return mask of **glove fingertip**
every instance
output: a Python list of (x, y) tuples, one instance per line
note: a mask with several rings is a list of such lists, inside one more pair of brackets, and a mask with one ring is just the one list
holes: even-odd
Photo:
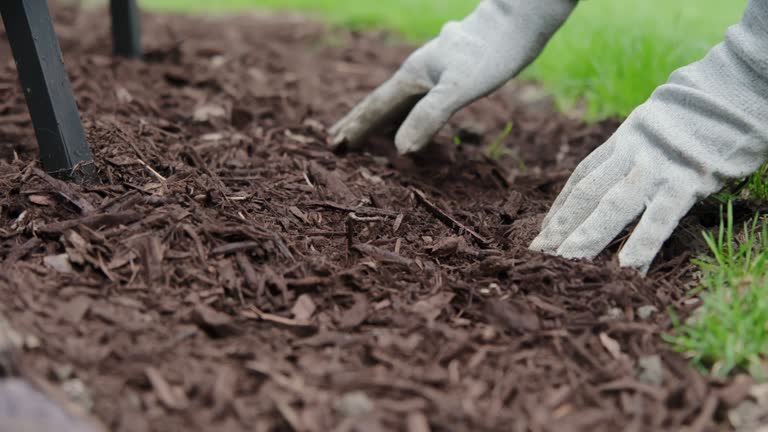
[(346, 146), (348, 140), (347, 140), (346, 136), (345, 136), (341, 134), (335, 134), (337, 135), (332, 135), (329, 143), (331, 148), (335, 150), (340, 149)]
[(537, 236), (532, 242), (529, 246), (529, 250), (548, 254), (552, 255), (556, 254), (557, 246), (553, 246), (551, 241), (546, 234), (542, 233)]
[(619, 254), (619, 263), (621, 267), (630, 268), (634, 269), (643, 277), (647, 275), (654, 257), (658, 251), (654, 251), (651, 255), (647, 253), (641, 254), (634, 253), (634, 249), (625, 247)]
[(361, 129), (354, 123), (350, 124), (347, 124), (339, 128), (335, 131), (329, 131), (331, 137), (330, 144), (333, 149), (345, 147), (348, 148), (354, 148), (358, 147), (366, 135), (366, 131)]
[[(398, 150), (401, 155), (416, 152), (426, 147), (440, 130), (447, 120), (443, 118), (426, 118), (422, 108), (420, 111), (414, 110), (408, 117), (398, 131), (395, 138), (395, 143)], [(434, 113), (430, 113), (426, 115), (431, 115)]]
[(342, 126), (343, 120), (336, 123), (329, 128), (328, 129), (328, 133), (332, 136), (336, 137), (335, 136), (339, 134), (340, 131)]
[(418, 150), (425, 145), (403, 138), (395, 138), (395, 146), (397, 149), (397, 153), (402, 156), (409, 154), (407, 153), (412, 153)]

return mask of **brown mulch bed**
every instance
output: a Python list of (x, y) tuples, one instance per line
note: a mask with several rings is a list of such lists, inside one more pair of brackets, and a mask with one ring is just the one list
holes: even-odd
[[(527, 251), (544, 214), (576, 164), (615, 130), (617, 121), (588, 125), (554, 114), (525, 111), (504, 91), (477, 103), (458, 116), (428, 151), (413, 157), (396, 157), (388, 132), (371, 139), (371, 153), (334, 154), (327, 149), (325, 129), (392, 73), (411, 49), (381, 34), (358, 34), (329, 29), (300, 17), (253, 15), (225, 18), (145, 16), (146, 63), (112, 58), (106, 13), (57, 9), (57, 28), (97, 165), (98, 182), (82, 187), (53, 180), (36, 167), (36, 145), (6, 43), (0, 49), (0, 310), (26, 339), (22, 360), (24, 372), (63, 389), (114, 431), (474, 431), (723, 430), (723, 384), (702, 376), (660, 339), (671, 328), (667, 308), (683, 309), (692, 276), (689, 245), (697, 230), (680, 230), (644, 280), (611, 260), (623, 238), (595, 262), (574, 262)], [(498, 161), (484, 151), (510, 120), (515, 126), (503, 142), (510, 151)]]

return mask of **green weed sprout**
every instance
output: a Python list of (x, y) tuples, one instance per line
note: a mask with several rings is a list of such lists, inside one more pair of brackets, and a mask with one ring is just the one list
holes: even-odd
[(514, 123), (510, 121), (506, 125), (504, 130), (498, 135), (494, 138), (492, 142), (487, 145), (486, 152), (488, 157), (494, 160), (498, 160), (509, 153), (509, 151), (504, 145), (504, 141), (510, 134), (514, 127)]
[(746, 186), (750, 199), (764, 200), (768, 199), (768, 178), (765, 176), (768, 175), (768, 164), (763, 164), (760, 169), (759, 169), (748, 178)]

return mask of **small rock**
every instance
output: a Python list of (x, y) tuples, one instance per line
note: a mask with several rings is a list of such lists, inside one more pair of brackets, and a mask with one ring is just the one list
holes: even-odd
[(480, 335), (482, 341), (487, 342), (491, 342), (496, 339), (497, 335), (497, 333), (496, 328), (490, 325), (487, 325), (482, 328)]
[(624, 319), (625, 316), (623, 310), (620, 308), (615, 307), (608, 310), (606, 314), (599, 318), (602, 321), (614, 321)]
[(638, 360), (638, 379), (643, 382), (654, 385), (659, 386), (663, 383), (664, 377), (664, 371), (662, 361), (659, 355), (653, 355), (642, 357)]
[(215, 69), (220, 67), (224, 65), (227, 61), (226, 57), (225, 57), (221, 55), (218, 55), (211, 58), (210, 63), (211, 67)]
[(218, 132), (212, 132), (214, 133), (209, 133), (201, 135), (200, 138), (203, 141), (211, 142), (215, 142), (223, 140), (226, 136), (222, 133)]
[(637, 309), (637, 313), (638, 317), (642, 320), (646, 320), (648, 319), (654, 314), (658, 312), (658, 308), (652, 305), (644, 305), (646, 306), (642, 306)]
[(42, 342), (37, 336), (33, 335), (29, 334), (31, 335), (27, 335), (23, 338), (23, 342), (22, 346), (26, 349), (29, 350), (33, 350), (41, 347), (42, 346)]
[(58, 255), (53, 255), (44, 257), (43, 261), (46, 266), (56, 271), (63, 273), (72, 273), (74, 270), (70, 262), (67, 254), (60, 254)]
[(115, 90), (116, 96), (119, 102), (124, 104), (131, 103), (134, 99), (130, 92), (126, 89), (123, 87), (117, 87)]
[(33, 194), (28, 197), (29, 201), (35, 204), (42, 206), (54, 206), (55, 204), (55, 200), (54, 200), (50, 197), (46, 195), (39, 195)]
[(205, 122), (217, 117), (224, 117), (227, 113), (224, 107), (218, 105), (210, 104), (206, 104), (196, 108), (193, 114), (193, 120), (197, 122)]
[(752, 386), (748, 394), (755, 399), (757, 403), (763, 406), (768, 406), (768, 383), (763, 383)]
[(358, 391), (357, 391), (344, 394), (341, 399), (336, 402), (335, 407), (339, 413), (346, 417), (356, 417), (368, 414), (374, 409), (374, 404), (364, 392)]

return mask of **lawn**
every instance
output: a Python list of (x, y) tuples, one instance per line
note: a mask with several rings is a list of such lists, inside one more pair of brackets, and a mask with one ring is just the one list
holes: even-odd
[[(540, 81), (555, 95), (560, 107), (566, 109), (579, 101), (586, 101), (586, 117), (594, 119), (615, 115), (624, 116), (645, 100), (655, 87), (666, 80), (674, 69), (698, 59), (714, 44), (721, 40), (726, 27), (738, 20), (746, 0), (723, 1), (713, 0), (650, 0), (629, 2), (616, 0), (584, 0), (562, 30), (551, 42), (542, 57), (524, 73), (524, 77)], [(205, 0), (139, 0), (143, 6), (163, 10), (194, 12), (219, 12), (258, 7), (307, 11), (318, 14), (335, 23), (359, 28), (380, 27), (393, 29), (413, 41), (421, 41), (435, 35), (446, 20), (461, 18), (474, 8), (476, 0), (389, 0), (382, 2), (365, 2), (357, 0), (220, 0), (216, 2)]]

